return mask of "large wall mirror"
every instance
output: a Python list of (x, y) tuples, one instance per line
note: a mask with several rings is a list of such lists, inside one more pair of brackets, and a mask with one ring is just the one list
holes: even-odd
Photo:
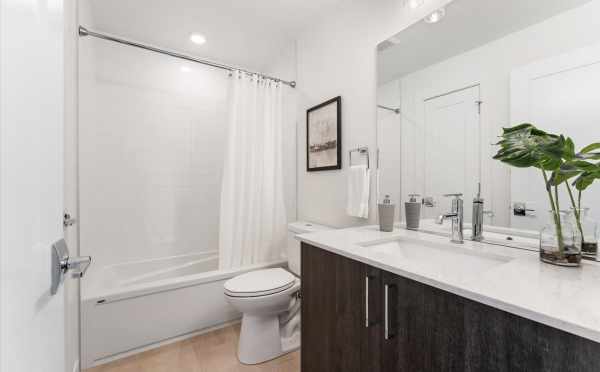
[[(380, 161), (379, 195), (390, 194), (399, 206), (397, 219), (403, 220), (403, 205), (412, 193), (431, 198), (433, 205), (422, 209), (423, 218), (432, 218), (449, 210), (451, 201), (442, 196), (449, 193), (463, 193), (465, 202), (465, 221), (471, 221), (471, 204), (481, 183), (481, 195), (485, 200), (485, 224), (536, 231), (547, 221), (548, 199), (541, 176), (533, 170), (512, 168), (492, 159), (497, 150), (496, 143), (503, 128), (528, 121), (547, 131), (570, 136), (580, 148), (600, 138), (600, 0), (455, 0), (428, 19), (417, 23), (378, 45), (378, 111), (377, 132)], [(590, 189), (584, 200), (596, 220), (600, 219), (600, 192)], [(562, 205), (568, 206), (566, 194)]]

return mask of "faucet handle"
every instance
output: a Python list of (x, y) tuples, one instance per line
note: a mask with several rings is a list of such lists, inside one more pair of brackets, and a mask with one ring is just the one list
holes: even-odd
[(449, 194), (445, 194), (442, 196), (447, 197), (453, 197), (457, 199), (459, 199), (464, 195), (461, 193), (451, 193)]

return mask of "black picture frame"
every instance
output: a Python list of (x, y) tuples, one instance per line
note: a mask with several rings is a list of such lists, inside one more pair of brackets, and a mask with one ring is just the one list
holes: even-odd
[[(308, 109), (306, 115), (306, 150), (307, 172), (334, 170), (342, 169), (342, 101), (341, 96), (338, 96)], [(314, 122), (311, 122), (311, 115), (327, 108), (332, 105), (336, 105), (334, 121), (336, 126), (334, 132), (336, 135), (335, 139), (325, 142), (327, 143), (313, 144), (310, 143), (311, 137), (311, 126), (318, 125)], [(335, 161), (332, 165), (312, 166), (311, 153), (314, 158), (319, 153), (334, 149), (330, 147), (336, 148), (334, 152), (336, 157)], [(322, 149), (315, 149), (315, 147), (322, 147)], [(325, 125), (332, 125), (330, 123)]]

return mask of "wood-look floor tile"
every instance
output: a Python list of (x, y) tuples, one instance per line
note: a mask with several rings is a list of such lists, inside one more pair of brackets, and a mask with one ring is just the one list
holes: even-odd
[(259, 365), (248, 366), (240, 363), (237, 358), (237, 346), (239, 338), (240, 325), (231, 326), (152, 350), (127, 358), (90, 369), (83, 372), (300, 372), (300, 355), (298, 351)]

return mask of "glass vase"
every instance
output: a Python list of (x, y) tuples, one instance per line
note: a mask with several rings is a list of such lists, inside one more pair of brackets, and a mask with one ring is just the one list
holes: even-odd
[(581, 260), (582, 256), (581, 249), (580, 236), (575, 230), (568, 213), (560, 212), (556, 214), (550, 210), (549, 223), (540, 231), (540, 259), (544, 262), (560, 266), (577, 267), (581, 265)]
[(580, 241), (582, 254), (583, 257), (596, 260), (598, 259), (598, 246), (600, 231), (598, 223), (589, 216), (590, 208), (582, 208), (580, 209), (571, 209), (569, 216), (572, 224), (575, 228), (577, 234), (581, 237)]

